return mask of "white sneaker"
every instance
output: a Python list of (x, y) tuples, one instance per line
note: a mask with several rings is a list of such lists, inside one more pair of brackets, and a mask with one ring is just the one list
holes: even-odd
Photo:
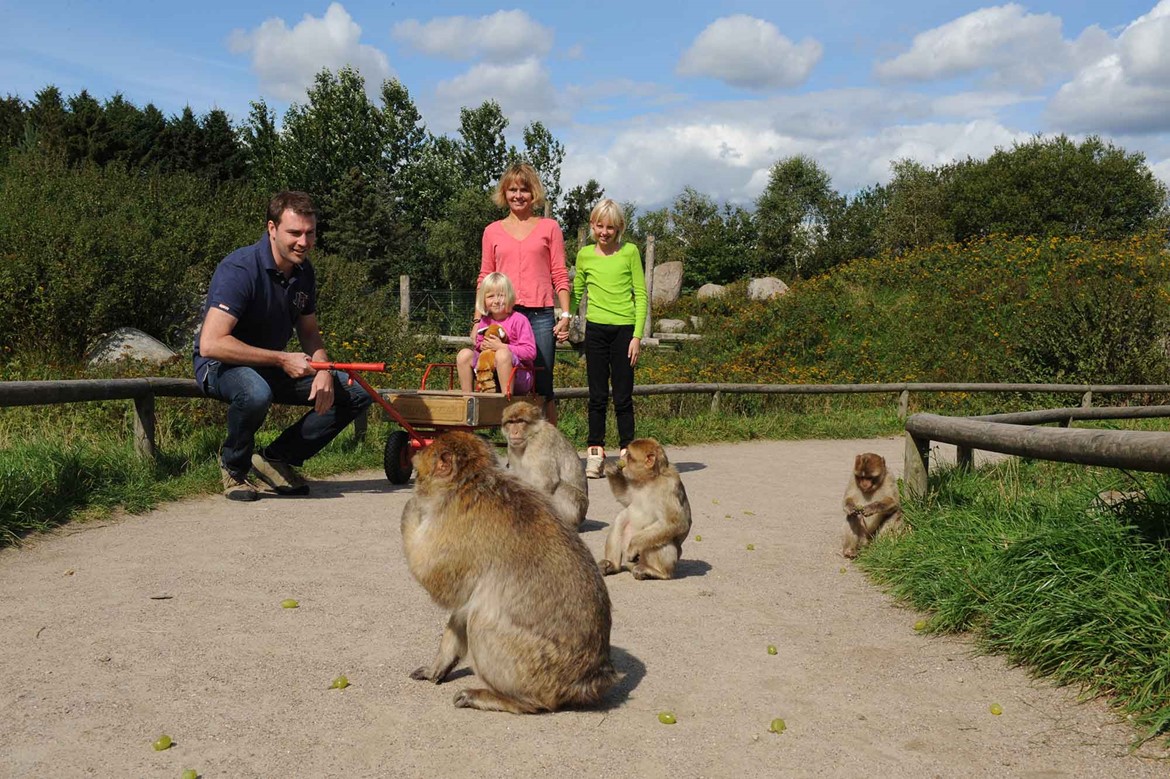
[(604, 474), (605, 452), (604, 448), (599, 446), (590, 446), (587, 451), (587, 456), (585, 472), (587, 478), (596, 479), (602, 478)]

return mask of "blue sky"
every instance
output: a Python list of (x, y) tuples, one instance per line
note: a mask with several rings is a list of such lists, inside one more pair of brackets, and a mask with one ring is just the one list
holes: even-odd
[(842, 193), (888, 179), (891, 161), (908, 157), (930, 165), (991, 152), (1038, 133), (1098, 134), (1129, 150), (1143, 152), (1155, 174), (1170, 182), (1170, 0), (1067, 0), (994, 5), (954, 0), (889, 0), (885, 2), (610, 2), (514, 5), (406, 0), (162, 3), (129, 0), (0, 2), (0, 91), (28, 99), (49, 83), (71, 96), (83, 88), (102, 99), (119, 92), (141, 106), (151, 101), (166, 113), (220, 107), (239, 120), (260, 96), (281, 115), (320, 69), (352, 65), (362, 71), (373, 94), (383, 78), (396, 77), (406, 85), (431, 131), (453, 133), (460, 108), (495, 98), (511, 120), (510, 139), (517, 143), (524, 123), (542, 120), (567, 147), (562, 177), (565, 190), (594, 176), (612, 197), (648, 208), (668, 203), (687, 185), (721, 200), (748, 204), (758, 196), (775, 161), (796, 154), (808, 154), (826, 169)]

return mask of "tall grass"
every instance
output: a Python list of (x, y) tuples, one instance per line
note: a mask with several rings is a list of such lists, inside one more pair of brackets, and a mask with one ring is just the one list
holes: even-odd
[[(912, 532), (894, 543), (877, 543), (863, 554), (858, 563), (895, 596), (931, 614), (927, 630), (943, 633), (971, 631), (984, 651), (1001, 653), (1036, 673), (1079, 688), (1087, 695), (1104, 695), (1150, 736), (1170, 732), (1170, 532), (1170, 486), (1165, 478), (1062, 464), (1011, 460), (970, 473), (954, 470), (942, 473), (929, 500), (905, 507)], [(1134, 492), (1134, 499), (1110, 506), (1097, 497), (1104, 489)]]

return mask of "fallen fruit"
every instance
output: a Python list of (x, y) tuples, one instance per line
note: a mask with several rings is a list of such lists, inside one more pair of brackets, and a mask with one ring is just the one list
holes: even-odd
[(172, 747), (173, 741), (169, 735), (163, 734), (151, 744), (155, 751), (162, 751)]
[(344, 689), (350, 685), (345, 675), (340, 675), (332, 681), (331, 686), (332, 689)]
[(768, 655), (775, 655), (779, 652), (775, 645), (768, 645), (767, 650)]
[(697, 541), (697, 542), (702, 540), (702, 536), (700, 535), (696, 535), (694, 540)]
[(1002, 707), (997, 703), (992, 703), (989, 708), (991, 714), (997, 716), (1002, 715)]
[(662, 712), (658, 714), (658, 720), (663, 724), (671, 725), (676, 723), (676, 718), (674, 714), (670, 712)]
[(754, 551), (755, 547), (754, 548), (754, 544), (747, 544), (747, 547), (746, 547), (748, 551)]
[(779, 734), (786, 730), (786, 724), (784, 720), (780, 718), (776, 718), (771, 721), (769, 729), (770, 732)]
[(924, 630), (927, 626), (927, 622), (920, 619), (914, 623), (913, 627), (915, 631), (920, 631)]
[(840, 575), (841, 574), (846, 574), (847, 572), (847, 568), (842, 566), (839, 570)]
[(182, 772), (181, 779), (198, 779), (198, 772), (194, 769), (187, 769)]
[(287, 609), (299, 608), (299, 602), (294, 599), (286, 599), (281, 602), (281, 607)]

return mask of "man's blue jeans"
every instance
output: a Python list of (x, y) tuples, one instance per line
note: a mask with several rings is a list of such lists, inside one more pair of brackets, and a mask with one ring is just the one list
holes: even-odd
[[(227, 436), (221, 451), (221, 462), (226, 469), (238, 476), (245, 476), (250, 471), (255, 434), (262, 425), (272, 403), (313, 406), (309, 398), (313, 376), (293, 379), (278, 368), (256, 368), (211, 362), (203, 386), (205, 394), (228, 403)], [(298, 467), (323, 448), (372, 402), (372, 398), (357, 383), (347, 386), (342, 374), (333, 371), (335, 401), (332, 407), (322, 415), (311, 409), (264, 449), (264, 457)]]

